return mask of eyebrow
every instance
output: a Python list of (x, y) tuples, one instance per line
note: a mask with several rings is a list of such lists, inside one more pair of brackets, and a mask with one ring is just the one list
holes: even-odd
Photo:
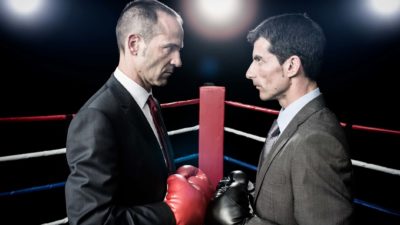
[(166, 43), (166, 44), (162, 46), (167, 47), (171, 47), (180, 49), (184, 47), (183, 46), (181, 47), (180, 45), (173, 43)]
[(263, 58), (259, 55), (254, 55), (253, 58), (253, 60), (260, 60)]

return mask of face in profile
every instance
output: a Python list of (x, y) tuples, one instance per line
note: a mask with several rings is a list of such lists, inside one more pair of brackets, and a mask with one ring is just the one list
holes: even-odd
[(282, 97), (288, 89), (290, 85), (290, 79), (284, 73), (283, 65), (280, 64), (277, 57), (273, 54), (269, 52), (270, 42), (264, 38), (261, 37), (254, 42), (254, 43), (252, 56), (253, 60), (246, 73), (246, 78), (252, 80), (253, 84), (259, 92), (260, 99), (264, 101), (269, 100), (278, 99)]
[(141, 59), (142, 65), (139, 74), (143, 82), (146, 87), (157, 86), (163, 86), (167, 84), (168, 78), (173, 74), (175, 67), (181, 67), (182, 63), (180, 55), (180, 51), (183, 47), (183, 29), (181, 23), (174, 17), (163, 13), (159, 13), (158, 23), (159, 31), (148, 43), (144, 43), (145, 46), (141, 50), (138, 55)]

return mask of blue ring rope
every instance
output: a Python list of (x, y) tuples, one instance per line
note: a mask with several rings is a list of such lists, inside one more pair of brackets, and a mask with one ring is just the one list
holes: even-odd
[[(56, 183), (39, 186), (32, 187), (23, 189), (5, 192), (2, 192), (0, 193), (0, 197), (7, 196), (11, 196), (29, 193), (41, 191), (49, 190), (65, 186), (65, 182), (58, 182), (60, 183)], [(182, 157), (177, 158), (173, 161), (176, 163), (178, 163), (198, 158), (198, 154), (192, 154)]]
[(394, 211), (396, 210), (388, 209), (384, 208), (375, 204), (369, 203), (365, 201), (358, 199), (354, 199), (353, 202), (360, 205), (377, 210), (385, 213), (400, 217), (400, 212)]
[[(0, 193), (0, 197), (17, 195), (35, 192), (54, 189), (57, 188), (63, 187), (65, 186), (65, 182), (60, 182), (56, 183), (45, 185), (28, 188), (12, 191), (6, 192), (2, 192)], [(381, 212), (400, 217), (400, 212), (391, 209), (387, 209), (383, 207), (358, 199), (354, 199), (354, 203), (365, 207), (374, 209)], [(241, 166), (252, 170), (255, 171), (257, 170), (257, 166), (232, 158), (233, 157), (224, 156), (224, 160), (228, 161)], [(173, 161), (176, 163), (179, 163), (197, 158), (198, 158), (198, 154), (193, 154), (182, 157), (177, 158)]]
[(46, 190), (48, 190), (65, 186), (65, 182), (58, 182), (60, 183), (56, 183), (45, 185), (28, 188), (17, 190), (13, 191), (5, 192), (0, 193), (0, 197), (7, 196), (19, 195), (22, 194), (36, 192)]
[(224, 156), (224, 158), (226, 161), (231, 162), (235, 164), (239, 165), (252, 170), (255, 171), (257, 170), (257, 166), (255, 166), (251, 164), (249, 164), (239, 160), (226, 156)]

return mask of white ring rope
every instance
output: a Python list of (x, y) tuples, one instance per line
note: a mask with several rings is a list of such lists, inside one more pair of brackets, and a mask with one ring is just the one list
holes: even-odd
[[(400, 170), (398, 170), (381, 166), (373, 164), (367, 163), (361, 161), (355, 160), (352, 159), (352, 165), (364, 168), (378, 171), (391, 174), (400, 176)], [(237, 130), (231, 128), (225, 127), (224, 130), (228, 132), (233, 133), (237, 135), (242, 136), (261, 142), (265, 142), (265, 138), (260, 137), (255, 135), (250, 134)]]
[(266, 138), (250, 134), (237, 130), (233, 129), (234, 128), (224, 127), (224, 130), (228, 132), (233, 133), (237, 135), (246, 137), (260, 142), (265, 142)]
[(381, 166), (368, 163), (362, 162), (363, 161), (353, 160), (352, 158), (352, 165), (361, 167), (378, 171), (395, 175), (400, 175), (400, 170), (393, 169)]
[[(7, 161), (11, 161), (25, 159), (40, 157), (55, 155), (61, 154), (65, 154), (66, 152), (66, 148), (62, 148), (62, 149), (51, 150), (38, 152), (21, 154), (0, 157), (0, 162)], [(199, 129), (199, 125), (196, 125), (196, 126), (179, 129), (167, 132), (169, 133), (167, 134), (171, 136), (174, 135), (184, 133), (197, 130)]]
[(171, 136), (177, 134), (185, 133), (187, 132), (199, 130), (199, 125), (196, 125), (192, 127), (183, 128), (171, 131), (166, 132), (169, 133), (167, 134)]
[(57, 225), (64, 224), (68, 223), (68, 219), (66, 216), (66, 218), (51, 222), (47, 223), (40, 224), (43, 225)]
[[(17, 160), (33, 158), (38, 157), (48, 156), (60, 154), (65, 154), (66, 148), (51, 150), (39, 152), (22, 154), (7, 156), (0, 157), (0, 162)], [(352, 164), (355, 166), (361, 167), (382, 172), (400, 176), (400, 170), (398, 170), (381, 166), (360, 161), (352, 159)], [(227, 132), (233, 133), (237, 135), (242, 136), (261, 142), (265, 142), (265, 138), (244, 132), (228, 127), (224, 127), (224, 130)], [(195, 126), (169, 131), (167, 135), (174, 135), (198, 130), (200, 125), (195, 125)]]
[(66, 148), (62, 148), (62, 149), (51, 150), (38, 152), (21, 154), (0, 157), (0, 162), (7, 161), (11, 161), (25, 159), (40, 157), (47, 156), (55, 155), (60, 154), (65, 154), (66, 152)]

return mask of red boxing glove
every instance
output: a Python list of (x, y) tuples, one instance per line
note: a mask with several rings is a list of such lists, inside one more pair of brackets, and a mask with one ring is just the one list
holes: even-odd
[(191, 165), (184, 165), (180, 167), (179, 167), (176, 172), (176, 173), (181, 175), (183, 176), (187, 179), (192, 176), (194, 176), (198, 173), (200, 169), (197, 168)]
[(206, 206), (207, 208), (207, 202), (202, 193), (197, 189), (183, 176), (179, 174), (173, 174), (168, 177), (167, 183), (168, 185), (167, 194), (164, 201), (170, 207), (174, 214), (177, 225), (202, 225), (204, 221)]
[(215, 190), (213, 187), (206, 174), (200, 169), (190, 165), (185, 165), (177, 169), (176, 173), (181, 175), (188, 179), (189, 183), (193, 184), (194, 187), (202, 192), (208, 204), (214, 194)]

